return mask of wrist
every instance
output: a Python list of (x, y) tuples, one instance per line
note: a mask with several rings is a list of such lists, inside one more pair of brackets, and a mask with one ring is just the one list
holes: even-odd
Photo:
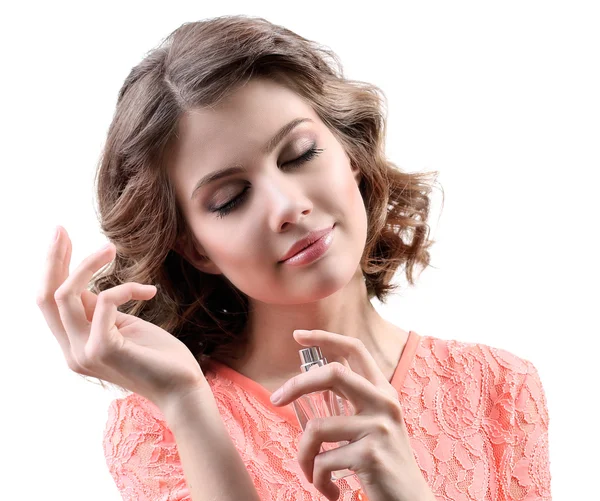
[(199, 412), (205, 412), (213, 408), (218, 413), (215, 400), (210, 387), (206, 384), (192, 387), (172, 392), (162, 400), (158, 406), (170, 427), (172, 428), (191, 419), (192, 420), (197, 418)]

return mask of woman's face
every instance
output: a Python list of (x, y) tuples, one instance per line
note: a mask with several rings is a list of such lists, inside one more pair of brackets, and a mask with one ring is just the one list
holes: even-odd
[[(205, 273), (223, 273), (232, 284), (252, 299), (271, 304), (298, 304), (316, 301), (332, 294), (346, 285), (357, 272), (367, 236), (367, 214), (358, 186), (360, 181), (359, 172), (352, 169), (349, 158), (338, 141), (306, 102), (287, 87), (269, 80), (255, 78), (229, 95), (215, 107), (194, 110), (181, 118), (177, 134), (179, 138), (168, 159), (169, 176), (174, 185), (178, 202), (195, 240), (179, 249), (192, 264)], [(326, 253), (319, 260), (300, 266), (293, 266), (279, 261), (292, 245), (311, 231), (333, 226), (332, 241)], [(196, 187), (201, 180), (230, 166), (242, 166), (245, 170)], [(270, 143), (278, 131), (291, 122), (302, 119), (276, 144)]]

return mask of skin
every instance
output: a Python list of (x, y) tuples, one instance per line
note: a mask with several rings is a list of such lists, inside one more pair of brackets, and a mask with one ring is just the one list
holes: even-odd
[[(339, 500), (340, 489), (331, 479), (331, 472), (348, 468), (358, 476), (364, 493), (369, 501), (435, 501), (435, 496), (426, 482), (415, 459), (397, 391), (386, 379), (361, 341), (339, 334), (321, 330), (304, 331), (296, 330), (293, 337), (303, 346), (317, 345), (342, 355), (350, 364), (351, 368), (335, 362), (295, 376), (284, 384), (270, 399), (277, 406), (288, 404), (303, 394), (330, 389), (351, 402), (355, 410), (352, 416), (333, 416), (310, 419), (298, 445), (298, 461), (307, 479), (331, 501)], [(348, 444), (320, 453), (322, 442), (339, 442), (347, 439)]]
[[(44, 278), (36, 300), (51, 330), (62, 348), (69, 368), (78, 373), (95, 377), (117, 384), (147, 398), (156, 404), (170, 423), (192, 402), (194, 408), (203, 408), (210, 399), (211, 391), (192, 354), (181, 341), (158, 327), (137, 317), (119, 312), (117, 308), (131, 299), (148, 300), (157, 292), (154, 286), (130, 282), (102, 291), (98, 296), (85, 289), (92, 275), (114, 258), (115, 247), (111, 244), (88, 257), (69, 275), (71, 241), (59, 226), (56, 239), (50, 247)], [(295, 375), (270, 397), (275, 405), (285, 405), (304, 394), (329, 388), (351, 402), (355, 410), (355, 415), (310, 419), (299, 444), (298, 461), (307, 479), (331, 501), (339, 499), (339, 489), (330, 479), (331, 472), (348, 468), (355, 471), (370, 501), (430, 501), (435, 498), (421, 474), (413, 454), (396, 390), (387, 380), (360, 339), (322, 330), (302, 331), (294, 330), (294, 339), (302, 346), (320, 345), (324, 352), (340, 356), (350, 364), (343, 365), (336, 361), (308, 372)], [(338, 442), (347, 439), (351, 444), (319, 454), (321, 442)]]
[[(352, 164), (341, 144), (306, 101), (285, 86), (267, 79), (255, 78), (231, 93), (215, 107), (193, 110), (182, 117), (178, 125), (177, 140), (168, 158), (168, 175), (175, 189), (176, 197), (193, 236), (192, 240), (179, 242), (177, 250), (194, 266), (205, 273), (222, 274), (249, 298), (250, 310), (248, 325), (249, 343), (247, 352), (240, 360), (228, 359), (223, 362), (272, 392), (299, 370), (298, 344), (291, 335), (295, 329), (323, 329), (361, 340), (388, 381), (392, 376), (409, 334), (381, 317), (370, 303), (359, 264), (367, 236), (367, 213), (359, 190), (360, 172)], [(312, 264), (295, 267), (278, 262), (291, 245), (310, 231), (334, 224), (333, 241), (326, 255)], [(201, 188), (190, 198), (197, 181), (212, 172), (239, 162), (249, 170), (223, 179)], [(312, 120), (300, 124), (269, 154), (263, 154), (263, 147), (283, 125), (300, 116)], [(209, 208), (221, 207), (241, 194), (248, 187), (243, 202), (222, 218)], [(288, 164), (310, 149), (314, 142), (323, 151), (309, 161), (296, 166)], [(322, 350), (329, 361), (344, 361), (337, 354)]]
[[(205, 273), (221, 273), (250, 298), (250, 349), (244, 359), (230, 362), (230, 366), (273, 392), (281, 386), (281, 399), (270, 396), (274, 405), (284, 405), (309, 392), (330, 389), (352, 402), (356, 415), (310, 419), (299, 445), (298, 460), (308, 480), (331, 501), (339, 498), (339, 488), (329, 479), (332, 471), (349, 468), (357, 474), (368, 498), (373, 501), (430, 501), (434, 498), (415, 460), (396, 391), (389, 382), (409, 334), (381, 318), (368, 300), (359, 262), (366, 239), (366, 212), (359, 189), (360, 171), (353, 169), (342, 147), (307, 104), (286, 88), (268, 81), (253, 80), (210, 110), (196, 110), (183, 118), (169, 168), (178, 199), (193, 234), (192, 242), (179, 242), (179, 251)], [(48, 254), (46, 269), (36, 301), (73, 371), (115, 383), (153, 401), (166, 416), (177, 415), (190, 397), (205, 401), (211, 391), (193, 355), (181, 341), (153, 324), (118, 311), (118, 307), (131, 299), (150, 300), (157, 288), (132, 282), (120, 284), (96, 295), (85, 289), (94, 273), (115, 258), (113, 244), (88, 257), (69, 275), (71, 241), (60, 226)], [(324, 257), (308, 265), (294, 267), (278, 262), (290, 245), (311, 230), (326, 227), (335, 223), (333, 243)], [(230, 161), (247, 163), (249, 171), (201, 189), (193, 200), (189, 198), (198, 178)], [(298, 375), (298, 348), (319, 345), (331, 364)], [(310, 117), (268, 155), (260, 155), (261, 148), (282, 125), (298, 117)], [(223, 219), (210, 211), (211, 205), (221, 206), (239, 194), (246, 185), (252, 186), (246, 201)], [(287, 163), (300, 156), (315, 142), (322, 151), (313, 159), (289, 171)], [(321, 442), (348, 440), (351, 444), (319, 454)], [(297, 329), (307, 330), (303, 338)]]

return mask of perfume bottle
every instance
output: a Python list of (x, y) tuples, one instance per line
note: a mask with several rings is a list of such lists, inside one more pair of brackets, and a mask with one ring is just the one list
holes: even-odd
[[(339, 416), (349, 416), (354, 414), (355, 410), (351, 403), (347, 400), (339, 396), (330, 390), (322, 390), (303, 395), (291, 403), (293, 407), (302, 430), (304, 431), (307, 423), (310, 419), (318, 417)], [(322, 356), (321, 350), (317, 345), (299, 350), (301, 362), (300, 370), (305, 373), (315, 367), (319, 367), (327, 364), (327, 359)], [(321, 446), (321, 453), (342, 446), (347, 445), (349, 442), (345, 440), (337, 443), (331, 442), (324, 442)], [(355, 473), (348, 469), (344, 469), (332, 472), (331, 479), (333, 481)]]

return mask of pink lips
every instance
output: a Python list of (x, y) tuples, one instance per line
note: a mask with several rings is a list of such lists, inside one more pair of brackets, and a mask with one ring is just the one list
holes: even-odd
[[(333, 226), (310, 234), (309, 236), (297, 242), (286, 255), (289, 258), (281, 260), (284, 264), (291, 265), (302, 265), (312, 263), (325, 254), (331, 245), (333, 238)], [(295, 248), (299, 250), (294, 253)], [(305, 245), (308, 240), (308, 246)]]

